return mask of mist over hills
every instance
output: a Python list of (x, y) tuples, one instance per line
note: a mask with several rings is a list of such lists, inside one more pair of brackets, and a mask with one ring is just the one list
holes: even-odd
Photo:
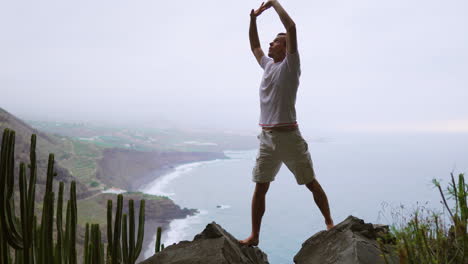
[[(106, 188), (116, 187), (124, 191), (134, 191), (124, 194), (125, 204), (128, 199), (140, 200), (146, 199), (146, 218), (144, 248), (149, 246), (158, 226), (167, 229), (170, 221), (188, 216), (197, 213), (195, 209), (182, 208), (166, 197), (149, 195), (138, 192), (140, 185), (151, 182), (155, 178), (170, 170), (179, 164), (191, 162), (221, 158), (225, 158), (224, 154), (218, 151), (204, 152), (194, 150), (186, 151), (172, 149), (158, 150), (147, 145), (135, 143), (138, 141), (121, 141), (128, 135), (122, 132), (120, 137), (108, 136), (96, 141), (79, 138), (76, 131), (71, 128), (62, 131), (68, 131), (68, 135), (51, 129), (45, 132), (41, 129), (35, 128), (0, 107), (0, 130), (7, 128), (15, 131), (15, 182), (18, 182), (18, 169), (20, 161), (29, 164), (31, 134), (37, 134), (36, 150), (37, 156), (36, 214), (40, 216), (40, 209), (45, 191), (46, 173), (49, 153), (53, 153), (55, 158), (55, 170), (57, 174), (54, 181), (54, 190), (57, 191), (59, 181), (63, 181), (65, 185), (64, 199), (68, 199), (68, 186), (71, 181), (76, 181), (77, 185), (78, 213), (78, 234), (77, 238), (78, 254), (82, 255), (82, 246), (84, 239), (84, 226), (88, 223), (100, 223), (105, 237), (106, 223), (105, 213), (107, 200), (116, 200), (116, 195), (111, 193), (102, 193)], [(15, 189), (15, 201), (19, 194)], [(86, 131), (80, 128), (81, 132)]]

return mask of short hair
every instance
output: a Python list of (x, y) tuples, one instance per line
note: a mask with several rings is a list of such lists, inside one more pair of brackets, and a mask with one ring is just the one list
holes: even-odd
[[(276, 35), (278, 36), (284, 36), (286, 38), (287, 37), (287, 33), (281, 32)], [(287, 43), (286, 39), (284, 42), (285, 46)]]

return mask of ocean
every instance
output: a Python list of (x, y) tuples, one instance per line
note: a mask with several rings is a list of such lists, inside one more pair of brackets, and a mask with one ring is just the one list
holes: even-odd
[[(442, 209), (438, 192), (433, 186), (432, 179), (441, 179), (445, 187), (452, 171), (456, 174), (468, 172), (468, 134), (346, 134), (318, 140), (308, 140), (315, 171), (318, 179), (328, 196), (332, 215), (336, 225), (351, 214), (372, 223), (392, 224), (392, 208), (399, 208), (402, 204), (409, 213), (417, 204), (438, 210)], [(257, 149), (241, 151), (224, 151), (228, 159), (192, 163), (179, 166), (173, 172), (160, 177), (142, 189), (146, 193), (169, 196), (174, 202), (182, 207), (199, 209), (199, 214), (184, 219), (171, 221), (169, 230), (163, 230), (162, 240), (166, 247), (183, 240), (192, 240), (194, 236), (202, 231), (208, 223), (215, 221), (238, 239), (243, 239), (250, 235), (250, 207), (254, 184), (251, 180), (251, 174), (255, 161)], [(293, 263), (293, 257), (300, 249), (303, 242), (317, 232), (325, 229), (324, 220), (313, 200), (312, 193), (304, 186), (299, 186), (290, 171), (283, 165), (267, 194), (266, 209), (262, 224), (259, 247), (268, 255), (269, 262), (273, 264)], [(147, 250), (144, 257), (151, 257), (153, 250)]]

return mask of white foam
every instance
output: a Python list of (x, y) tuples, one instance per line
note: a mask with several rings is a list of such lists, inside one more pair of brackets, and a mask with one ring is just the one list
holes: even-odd
[[(189, 216), (183, 219), (178, 219), (171, 221), (170, 225), (168, 230), (162, 230), (161, 243), (167, 247), (175, 243), (179, 243), (181, 241), (188, 240), (192, 240), (194, 234), (191, 234), (191, 227), (194, 225), (199, 224), (203, 221), (202, 216), (208, 214), (208, 211), (202, 210), (198, 214), (191, 216)], [(154, 235), (153, 241), (150, 245), (148, 249), (144, 253), (144, 259), (151, 257), (155, 252), (156, 239), (156, 235)]]
[(171, 221), (169, 229), (165, 237), (164, 244), (168, 246), (181, 241), (185, 240), (189, 240), (193, 239), (191, 232), (190, 234), (191, 227), (195, 224), (201, 223), (202, 219), (202, 215), (208, 214), (208, 211), (202, 210), (197, 215), (189, 216), (184, 219), (178, 219)]
[(107, 193), (120, 194), (128, 192), (125, 190), (113, 187), (102, 191), (102, 193)]
[[(174, 191), (168, 190), (168, 187), (173, 180), (188, 174), (197, 168), (219, 162), (221, 161), (226, 162), (246, 159), (250, 159), (254, 155), (256, 150), (242, 151), (232, 151), (228, 150), (223, 152), (230, 159), (219, 159), (208, 161), (196, 162), (178, 166), (171, 172), (157, 178), (151, 183), (140, 189), (142, 192), (155, 195), (161, 195), (171, 197), (177, 196)], [(161, 241), (166, 247), (184, 240), (192, 240), (195, 233), (193, 233), (193, 227), (201, 224), (205, 219), (204, 215), (208, 214), (208, 210), (200, 210), (200, 212), (193, 216), (189, 216), (183, 219), (178, 219), (171, 221), (168, 230), (163, 230)], [(145, 258), (151, 257), (155, 253), (156, 234), (150, 246), (144, 253)], [(220, 207), (214, 209), (227, 209), (231, 207), (230, 205), (226, 205), (220, 204)], [(200, 229), (195, 231), (200, 232)]]
[(149, 184), (141, 189), (142, 192), (150, 194), (157, 195), (172, 197), (176, 194), (173, 191), (167, 190), (167, 186), (174, 180), (178, 178), (183, 175), (187, 174), (195, 168), (220, 161), (221, 160), (217, 159), (216, 160), (197, 162), (181, 165), (175, 168), (174, 171), (167, 174), (159, 177)]
[(191, 141), (185, 141), (182, 143), (191, 145), (206, 146), (217, 146), (218, 144), (211, 142), (207, 142)]

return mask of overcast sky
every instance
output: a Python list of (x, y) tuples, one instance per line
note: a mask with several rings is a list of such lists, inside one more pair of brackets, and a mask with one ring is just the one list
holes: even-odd
[[(172, 123), (184, 126), (250, 131), (258, 130), (259, 106), (258, 89), (262, 72), (250, 51), (248, 31), (250, 9), (258, 7), (261, 2), (249, 0), (225, 1), (213, 0), (151, 1), (147, 0), (127, 1), (106, 0), (58, 1), (5, 1), (0, 3), (0, 107), (21, 117), (30, 119), (98, 121), (107, 120), (137, 121), (157, 125)], [(352, 0), (302, 1), (282, 0), (282, 4), (296, 23), (302, 72), (296, 107), (298, 120), (303, 128), (318, 133), (333, 131), (459, 131), (468, 132), (468, 0)], [(264, 51), (277, 32), (285, 31), (275, 11), (270, 8), (257, 19), (261, 43)]]

